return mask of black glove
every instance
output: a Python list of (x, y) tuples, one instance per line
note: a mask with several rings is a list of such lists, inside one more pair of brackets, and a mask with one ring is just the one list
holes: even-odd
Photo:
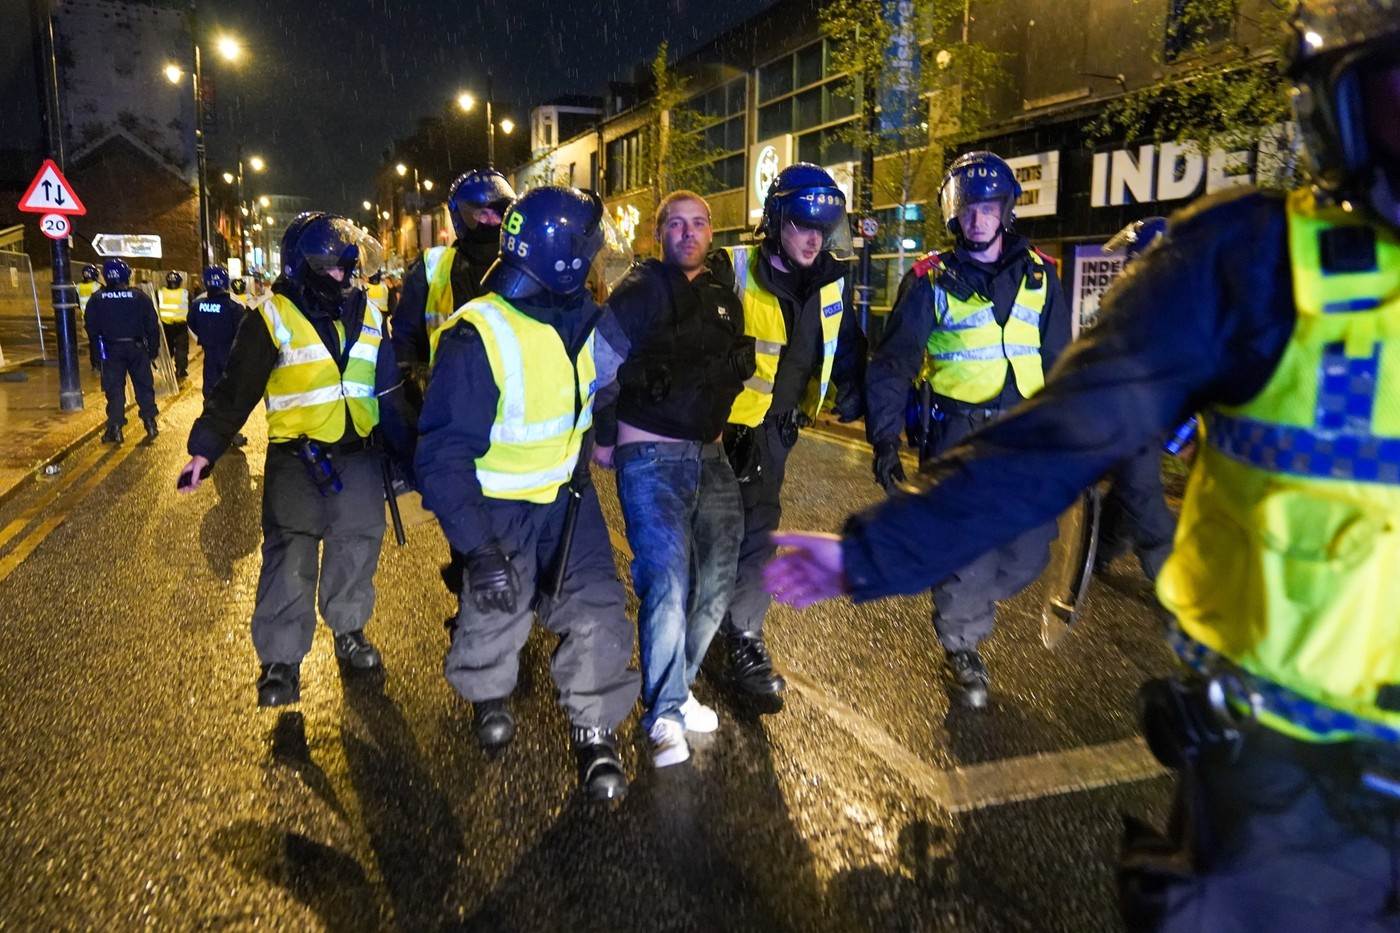
[(808, 416), (805, 411), (799, 409), (795, 412), (794, 423), (800, 429), (810, 428), (814, 423), (811, 417)]
[(466, 570), (467, 586), (478, 611), (485, 612), (493, 610), (510, 613), (515, 612), (520, 591), (520, 584), (517, 572), (498, 543), (494, 542), (476, 549), (466, 555)]
[(900, 458), (899, 442), (895, 439), (875, 443), (874, 450), (873, 471), (876, 482), (888, 492), (896, 482), (905, 482), (906, 478)]
[(748, 379), (753, 376), (756, 370), (756, 347), (755, 338), (746, 335), (737, 338), (727, 355), (727, 361), (731, 371), (742, 381)]

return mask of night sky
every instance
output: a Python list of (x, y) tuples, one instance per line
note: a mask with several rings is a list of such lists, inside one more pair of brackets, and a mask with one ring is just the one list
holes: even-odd
[[(369, 194), (374, 170), (394, 138), (411, 133), (419, 117), (435, 113), (461, 89), (484, 90), (487, 69), (493, 73), (500, 116), (512, 116), (524, 133), (530, 105), (566, 93), (600, 93), (608, 79), (628, 77), (634, 64), (649, 60), (661, 39), (669, 39), (674, 50), (685, 51), (766, 7), (773, 0), (611, 0), (570, 3), (564, 0), (200, 0), (201, 32), (211, 35), (223, 29), (242, 37), (252, 57), (231, 67), (206, 54), (206, 73), (213, 81), (219, 100), (219, 126), (209, 134), (210, 164), (228, 161), (240, 136), (247, 152), (262, 152), (273, 166), (267, 187), (279, 193), (310, 195), (319, 206), (348, 212)], [(32, 111), (34, 80), (27, 54), (27, 3), (0, 3), (1, 56), (0, 123), (27, 139), (38, 134)]]

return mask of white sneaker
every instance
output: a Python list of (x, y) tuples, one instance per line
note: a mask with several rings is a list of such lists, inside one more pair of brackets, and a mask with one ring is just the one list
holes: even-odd
[(679, 711), (682, 717), (685, 730), (696, 733), (712, 733), (718, 729), (718, 718), (716, 713), (713, 709), (701, 704), (691, 692)]
[(654, 765), (659, 768), (682, 763), (689, 759), (690, 753), (682, 725), (671, 718), (663, 717), (656, 721), (650, 729), (649, 736), (652, 746)]

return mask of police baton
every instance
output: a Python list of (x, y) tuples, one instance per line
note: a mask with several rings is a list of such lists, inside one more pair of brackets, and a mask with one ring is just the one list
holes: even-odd
[(927, 380), (923, 380), (920, 385), (919, 394), (919, 449), (918, 453), (920, 464), (928, 455), (927, 451), (929, 447), (933, 414), (933, 405), (931, 384)]
[(402, 518), (394, 489), (392, 468), (389, 459), (386, 455), (381, 461), (384, 491), (392, 522), (396, 545), (402, 547), (407, 543)]

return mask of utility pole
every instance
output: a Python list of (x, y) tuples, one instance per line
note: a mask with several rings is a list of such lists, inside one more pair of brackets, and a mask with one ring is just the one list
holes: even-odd
[[(59, 354), (60, 380), (60, 408), (64, 411), (75, 411), (84, 408), (79, 372), (76, 313), (77, 305), (76, 286), (70, 281), (68, 239), (52, 239), (52, 285), (51, 294)], [(44, 148), (48, 156), (64, 169), (60, 99), (55, 42), (50, 0), (31, 0), (31, 22), (33, 34), (36, 76), (45, 105), (43, 112)]]
[(189, 20), (194, 57), (195, 143), (196, 147), (200, 245), (202, 268), (213, 264), (210, 240), (207, 182), (206, 150), (204, 134), (203, 107), (202, 55), (196, 32), (197, 22), (195, 3), (191, 0), (189, 7)]
[(488, 150), (488, 168), (495, 168), (495, 131), (493, 115), (493, 83), (492, 74), (488, 70), (485, 112), (487, 126)]

